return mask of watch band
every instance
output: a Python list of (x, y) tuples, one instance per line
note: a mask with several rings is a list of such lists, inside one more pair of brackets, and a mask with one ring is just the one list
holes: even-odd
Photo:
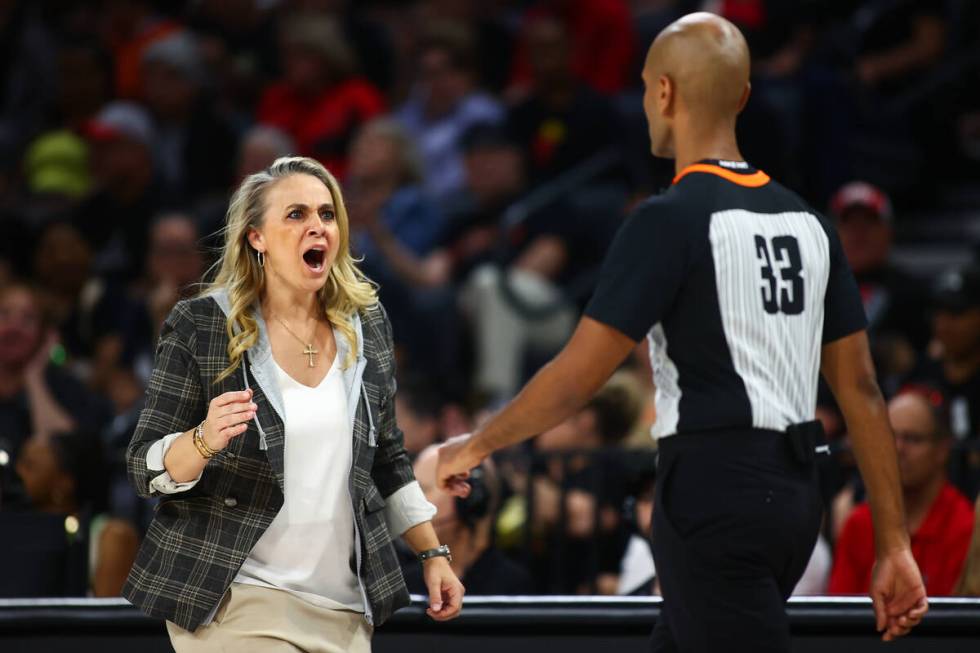
[(448, 545), (444, 544), (436, 548), (430, 549), (423, 551), (418, 554), (418, 559), (421, 563), (435, 557), (443, 557), (447, 558), (449, 562), (452, 562), (452, 556)]

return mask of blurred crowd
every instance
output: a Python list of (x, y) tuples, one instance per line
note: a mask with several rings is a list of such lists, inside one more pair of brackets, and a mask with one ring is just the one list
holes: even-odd
[[(0, 547), (0, 596), (117, 595), (153, 508), (129, 489), (122, 457), (141, 407), (159, 326), (177, 301), (192, 294), (215, 256), (230, 191), (247, 175), (290, 153), (316, 157), (341, 180), (352, 224), (352, 245), (392, 318), (399, 362), (398, 420), (427, 496), (441, 509), (435, 523), (470, 593), (567, 593), (648, 594), (658, 590), (648, 540), (652, 502), (654, 390), (643, 346), (580, 414), (479, 470), (470, 499), (454, 500), (432, 486), (434, 443), (467, 431), (512, 395), (567, 340), (593, 287), (603, 255), (619, 223), (637, 201), (670, 185), (672, 164), (650, 157), (639, 74), (646, 49), (658, 31), (682, 14), (703, 9), (722, 14), (743, 29), (753, 53), (753, 93), (738, 126), (744, 155), (833, 219), (864, 299), (875, 361), (896, 435), (910, 533), (931, 593), (980, 594), (980, 544), (973, 534), (980, 458), (980, 261), (941, 265), (942, 273), (904, 268), (892, 255), (897, 236), (956, 189), (980, 193), (980, 5), (966, 0), (242, 0), (0, 0)], [(821, 391), (819, 411), (835, 453), (820, 469), (828, 519), (800, 592), (865, 593), (873, 560), (870, 519), (847, 443), (846, 428), (829, 392)], [(409, 587), (421, 588), (418, 570), (408, 564)]]

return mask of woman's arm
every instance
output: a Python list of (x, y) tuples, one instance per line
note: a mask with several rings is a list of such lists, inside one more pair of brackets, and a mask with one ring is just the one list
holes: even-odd
[[(438, 621), (446, 621), (459, 615), (465, 590), (453, 571), (447, 558), (437, 556), (420, 563), (423, 567), (423, 575), (429, 594), (430, 604), (426, 614)], [(416, 554), (439, 547), (440, 543), (431, 522), (427, 521), (413, 527), (404, 533), (403, 538)]]

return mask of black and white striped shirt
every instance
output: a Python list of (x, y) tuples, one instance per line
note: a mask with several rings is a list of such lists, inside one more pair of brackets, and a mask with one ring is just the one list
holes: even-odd
[(656, 390), (657, 419), (653, 429), (654, 438), (702, 430), (749, 428), (784, 430), (789, 425), (814, 419), (822, 345), (865, 328), (866, 323), (860, 296), (833, 227), (797, 196), (743, 162), (706, 161), (687, 167), (664, 194), (648, 200), (625, 221), (607, 257), (597, 289), (585, 314), (637, 340), (648, 338)]

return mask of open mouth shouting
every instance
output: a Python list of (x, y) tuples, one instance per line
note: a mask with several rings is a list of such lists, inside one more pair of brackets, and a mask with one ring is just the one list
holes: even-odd
[(308, 269), (315, 274), (319, 274), (325, 272), (326, 252), (326, 245), (315, 245), (303, 253), (303, 261)]

